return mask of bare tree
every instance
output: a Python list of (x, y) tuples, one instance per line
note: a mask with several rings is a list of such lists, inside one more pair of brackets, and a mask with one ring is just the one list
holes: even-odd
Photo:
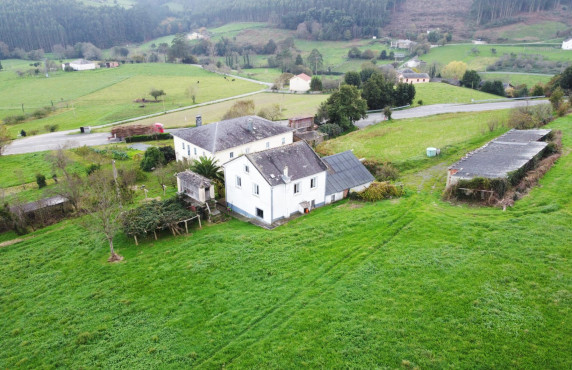
[(89, 185), (86, 190), (87, 196), (85, 203), (86, 210), (91, 215), (91, 221), (88, 226), (95, 231), (102, 235), (109, 244), (110, 252), (109, 262), (117, 262), (123, 260), (123, 257), (117, 254), (114, 249), (113, 240), (115, 235), (119, 229), (121, 224), (120, 220), (121, 214), (121, 198), (117, 191), (116, 184), (114, 180), (113, 175), (110, 171), (98, 171), (89, 176), (88, 183)]
[(63, 175), (63, 181), (58, 181), (55, 191), (58, 194), (68, 199), (76, 212), (79, 210), (79, 205), (82, 195), (83, 180), (78, 174), (71, 172), (70, 167), (72, 162), (65, 152), (64, 148), (60, 148), (46, 158), (52, 163), (52, 165), (54, 172)]

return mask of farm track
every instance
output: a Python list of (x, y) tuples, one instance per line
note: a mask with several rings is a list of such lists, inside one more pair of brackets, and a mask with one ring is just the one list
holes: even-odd
[[(206, 358), (194, 366), (205, 367), (228, 365), (248, 352), (249, 348), (265, 339), (274, 331), (282, 328), (305, 306), (318, 299), (333, 288), (336, 284), (349, 274), (353, 272), (373, 255), (389, 243), (413, 222), (417, 217), (411, 210), (416, 210), (417, 202), (416, 200), (407, 211), (388, 224), (387, 228), (375, 235), (371, 240), (386, 237), (380, 244), (364, 246), (363, 244), (350, 250), (307, 283), (280, 302), (271, 307), (253, 321), (226, 344), (218, 348)], [(275, 317), (268, 330), (252, 332), (264, 322)], [(315, 290), (320, 286), (325, 286), (324, 290)], [(359, 253), (370, 248), (373, 250), (364, 253)], [(246, 347), (241, 349), (235, 347)]]

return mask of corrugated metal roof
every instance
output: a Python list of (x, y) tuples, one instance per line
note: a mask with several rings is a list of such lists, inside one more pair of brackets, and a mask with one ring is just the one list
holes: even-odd
[(327, 174), (326, 189), (326, 195), (330, 195), (336, 193), (362, 185), (369, 183), (375, 180), (375, 179), (367, 169), (351, 151), (347, 151), (330, 156), (321, 159), (328, 165), (329, 170)]

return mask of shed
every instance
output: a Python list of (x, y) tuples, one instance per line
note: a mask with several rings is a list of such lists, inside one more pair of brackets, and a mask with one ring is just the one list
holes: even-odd
[(374, 177), (353, 153), (351, 150), (321, 158), (328, 167), (326, 182), (326, 203), (330, 203), (346, 197), (352, 191), (361, 191), (367, 188), (375, 179)]
[(201, 203), (214, 199), (215, 196), (214, 191), (214, 186), (209, 179), (190, 170), (185, 171), (177, 174), (177, 186), (179, 194), (183, 194)]

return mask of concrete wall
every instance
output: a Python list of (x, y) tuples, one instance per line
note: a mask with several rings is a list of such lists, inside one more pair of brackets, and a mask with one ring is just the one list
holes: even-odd
[(305, 92), (310, 90), (310, 81), (306, 81), (296, 76), (291, 79), (290, 78), (289, 85), (290, 85), (289, 89), (290, 91), (301, 92)]

